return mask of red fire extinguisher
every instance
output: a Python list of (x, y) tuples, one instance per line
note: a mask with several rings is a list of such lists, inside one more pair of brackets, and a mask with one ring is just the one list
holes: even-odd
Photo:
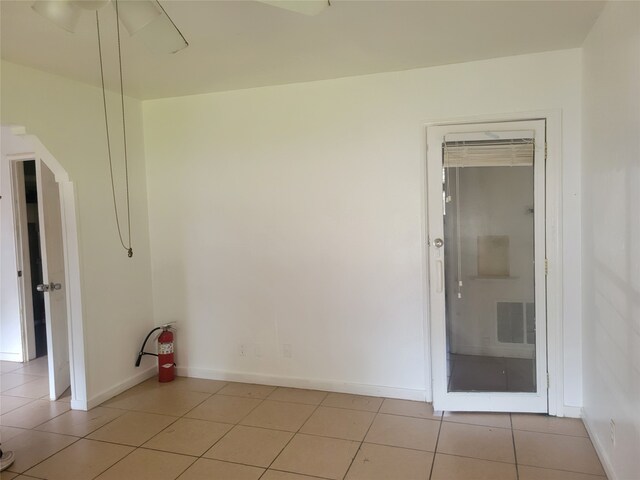
[(173, 380), (175, 375), (174, 350), (174, 336), (169, 327), (163, 327), (163, 330), (158, 338), (158, 365), (159, 371), (158, 378), (159, 382), (169, 382)]
[[(144, 341), (134, 366), (139, 367), (143, 355), (152, 355), (158, 357), (158, 378), (159, 382), (169, 382), (174, 380), (175, 374), (174, 351), (174, 336), (171, 330), (171, 324), (167, 324), (160, 327), (156, 327), (149, 332)], [(158, 337), (158, 353), (155, 354), (144, 351), (146, 343), (152, 334), (158, 330), (163, 330)]]

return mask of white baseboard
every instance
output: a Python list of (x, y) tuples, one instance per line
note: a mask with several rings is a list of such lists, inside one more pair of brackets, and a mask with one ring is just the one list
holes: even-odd
[(563, 415), (564, 417), (573, 418), (581, 418), (582, 416), (582, 408), (580, 407), (564, 405), (562, 408), (563, 408)]
[(427, 395), (426, 390), (409, 389), (375, 385), (361, 384), (326, 380), (276, 376), (274, 375), (252, 374), (237, 372), (230, 372), (188, 367), (176, 367), (177, 374), (182, 376), (215, 380), (225, 380), (237, 382), (260, 384), (278, 386), (311, 389), (343, 393), (422, 401), (426, 401)]
[(582, 419), (594, 447), (607, 476), (608, 480), (620, 480), (615, 472), (608, 455), (606, 454), (606, 450), (603, 448), (601, 440), (596, 436), (589, 417), (582, 408)]
[(0, 361), (18, 362), (21, 363), (23, 362), (23, 358), (21, 353), (0, 352)]
[(452, 347), (452, 353), (463, 355), (473, 355), (486, 356), (505, 357), (530, 359), (534, 358), (534, 349), (532, 345), (512, 346), (486, 345), (488, 346), (454, 344)]
[(154, 365), (146, 369), (124, 381), (90, 398), (87, 402), (81, 401), (72, 401), (71, 406), (72, 409), (87, 410), (91, 409), (99, 405), (105, 401), (140, 383), (145, 380), (155, 375), (157, 371), (157, 367)]
[(72, 399), (70, 403), (71, 410), (80, 410), (87, 411), (89, 410), (88, 403), (86, 400), (74, 400)]

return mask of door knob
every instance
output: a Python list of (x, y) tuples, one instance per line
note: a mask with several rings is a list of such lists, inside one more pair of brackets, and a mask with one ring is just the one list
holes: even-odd
[(62, 286), (60, 283), (56, 283), (52, 282), (48, 284), (40, 284), (36, 286), (37, 291), (42, 292), (46, 292), (58, 290), (61, 290)]
[(444, 243), (442, 239), (440, 238), (436, 238), (433, 242), (434, 246), (438, 248), (440, 248), (442, 247)]

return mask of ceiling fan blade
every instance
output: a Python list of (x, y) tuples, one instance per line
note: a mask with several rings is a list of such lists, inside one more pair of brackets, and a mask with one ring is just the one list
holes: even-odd
[(51, 21), (58, 26), (71, 33), (75, 32), (76, 27), (82, 11), (72, 0), (59, 1), (49, 0), (38, 0), (32, 4), (32, 9)]
[(148, 25), (158, 17), (164, 13), (155, 1), (143, 0), (136, 0), (132, 1), (118, 1), (118, 15), (120, 20), (130, 35), (133, 35)]
[(118, 1), (117, 6), (118, 15), (129, 34), (141, 40), (151, 50), (156, 53), (174, 53), (187, 47), (189, 44), (159, 3), (154, 0), (128, 0), (126, 1)]
[(152, 52), (160, 54), (175, 53), (187, 47), (188, 43), (167, 15), (162, 15), (153, 21), (136, 33), (135, 37), (141, 40)]
[(255, 0), (261, 3), (310, 16), (316, 15), (320, 13), (330, 6), (329, 0)]

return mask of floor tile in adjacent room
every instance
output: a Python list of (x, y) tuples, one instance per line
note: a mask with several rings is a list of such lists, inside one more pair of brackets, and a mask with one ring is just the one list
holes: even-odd
[(329, 393), (322, 403), (323, 406), (367, 411), (374, 412), (378, 412), (383, 402), (384, 398), (367, 396), (355, 395), (340, 393)]
[(46, 431), (56, 433), (83, 437), (89, 434), (113, 420), (126, 412), (126, 411), (111, 408), (101, 407), (96, 407), (89, 411), (73, 410), (68, 411), (36, 427), (37, 430)]
[(135, 451), (120, 461), (96, 478), (96, 480), (121, 480), (125, 479), (146, 480), (174, 480), (192, 464), (197, 459), (193, 457), (144, 449), (140, 448)]
[(250, 466), (231, 463), (208, 459), (200, 458), (183, 473), (178, 480), (255, 480), (259, 479), (265, 469)]
[(385, 399), (380, 409), (380, 413), (408, 416), (429, 419), (433, 419), (440, 420), (441, 416), (440, 414), (434, 414), (433, 408), (431, 404), (424, 402), (394, 399)]
[(143, 447), (187, 455), (200, 456), (205, 452), (231, 429), (233, 425), (188, 418), (180, 418), (144, 444)]
[(581, 419), (556, 417), (540, 414), (516, 414), (512, 414), (513, 430), (535, 431), (536, 432), (588, 437), (586, 429)]
[(21, 385), (34, 381), (41, 379), (42, 377), (38, 376), (22, 374), (12, 373), (8, 373), (0, 375), (0, 392), (4, 393), (9, 390)]
[(346, 476), (346, 480), (387, 480), (392, 479), (415, 480), (428, 480), (433, 457), (433, 453), (394, 447), (363, 443)]
[(89, 440), (81, 439), (27, 471), (26, 475), (54, 480), (91, 480), (131, 452), (133, 447)]
[(49, 384), (48, 377), (37, 377), (37, 379), (23, 384), (7, 390), (3, 391), (3, 395), (22, 397), (37, 399), (49, 395)]
[(365, 442), (429, 451), (434, 452), (440, 426), (440, 422), (432, 420), (393, 415), (382, 414), (378, 414), (365, 438)]
[(438, 453), (442, 453), (488, 460), (515, 463), (512, 434), (510, 429), (462, 424), (450, 422), (442, 422), (438, 445)]
[(484, 480), (517, 480), (517, 475), (515, 464), (506, 463), (470, 458), (442, 454), (438, 453), (435, 458), (433, 472), (430, 480), (459, 480), (463, 479)]
[(359, 446), (358, 442), (299, 434), (297, 434), (276, 459), (272, 465), (273, 469), (281, 470), (332, 479), (342, 479), (357, 451)]
[(511, 429), (510, 413), (504, 413), (456, 412), (445, 412), (443, 418), (444, 421), (494, 427)]
[(33, 428), (40, 424), (45, 422), (71, 409), (70, 405), (63, 402), (51, 402), (47, 400), (35, 400), (21, 407), (15, 409), (5, 414), (0, 417), (0, 424), (10, 426), (25, 428)]
[(312, 405), (300, 404), (265, 400), (239, 423), (244, 425), (296, 432), (310, 416), (317, 406)]
[(519, 465), (518, 468), (519, 476), (519, 480), (606, 480), (606, 476), (597, 476), (586, 474), (565, 471), (555, 470)]
[(22, 434), (12, 438), (6, 442), (3, 442), (3, 449), (14, 452), (15, 456), (15, 461), (9, 468), (10, 471), (22, 473), (43, 460), (73, 443), (79, 440), (75, 437), (31, 430), (29, 430)]
[(2, 395), (0, 398), (0, 415), (7, 413), (15, 409), (32, 402), (33, 399), (22, 397), (18, 397), (6, 396)]
[(241, 398), (232, 396), (216, 395), (212, 396), (186, 414), (185, 417), (233, 424), (237, 423), (262, 402), (262, 400), (253, 398)]
[[(0, 473), (0, 480), (12, 480), (17, 479), (15, 480), (20, 480), (18, 477), (20, 474), (14, 472), (4, 471)], [(23, 477), (23, 479), (27, 480), (27, 477)]]
[(169, 425), (177, 420), (178, 418), (142, 412), (128, 412), (90, 434), (87, 438), (98, 440), (135, 446), (139, 446), (161, 431)]
[(203, 455), (208, 458), (262, 467), (268, 467), (278, 455), (293, 436), (293, 433), (238, 425), (229, 432), (208, 451)]
[(327, 392), (315, 390), (310, 390), (293, 388), (277, 387), (267, 398), (273, 401), (282, 401), (286, 402), (307, 404), (314, 405), (319, 405), (327, 395)]
[(514, 435), (518, 464), (597, 475), (605, 475), (599, 460), (589, 438), (514, 430)]
[(236, 383), (230, 383), (224, 387), (218, 393), (222, 395), (227, 395), (263, 399), (270, 395), (277, 387), (271, 386), (254, 384)]
[(450, 355), (453, 362), (449, 387), (451, 391), (478, 391), (501, 392), (508, 391), (508, 378), (505, 358), (499, 357), (490, 357), (471, 355)]
[(375, 417), (375, 413), (370, 412), (328, 407), (320, 406), (310, 417), (300, 430), (300, 433), (304, 433), (323, 436), (352, 440), (362, 441)]
[(0, 373), (7, 373), (12, 372), (23, 367), (24, 364), (19, 362), (0, 361)]
[(48, 377), (49, 373), (48, 356), (42, 356), (23, 364), (17, 364), (21, 367), (13, 373), (27, 374), (31, 375), (46, 376)]

